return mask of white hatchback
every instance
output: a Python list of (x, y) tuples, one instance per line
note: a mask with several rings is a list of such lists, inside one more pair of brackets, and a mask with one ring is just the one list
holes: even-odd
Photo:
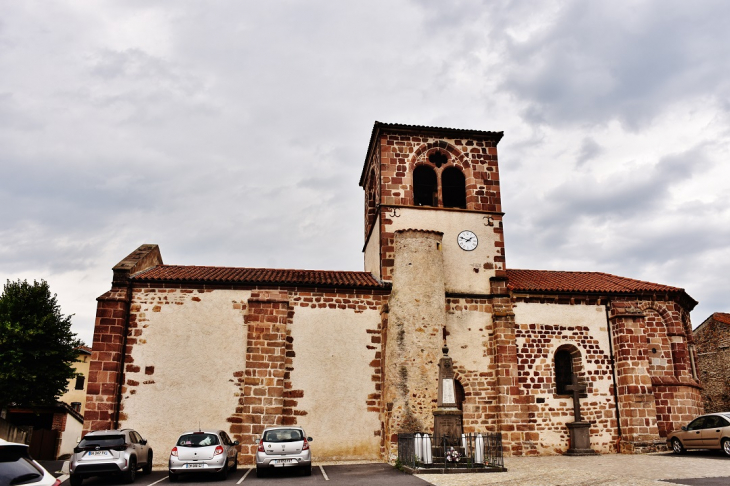
[(311, 476), (311, 452), (309, 443), (314, 439), (307, 437), (302, 427), (274, 427), (266, 428), (258, 442), (258, 447), (256, 455), (256, 461), (257, 477), (264, 477), (268, 471), (277, 468), (297, 467), (307, 476)]
[(8, 442), (0, 438), (0, 484), (5, 485), (46, 486), (60, 486), (61, 482), (47, 471), (43, 467), (30, 457), (28, 452), (29, 446), (24, 444)]
[(183, 433), (171, 451), (169, 462), (169, 478), (171, 482), (177, 481), (182, 474), (212, 474), (221, 479), (225, 479), (229, 471), (234, 471), (238, 468), (237, 449), (238, 441), (232, 441), (224, 430), (197, 430)]

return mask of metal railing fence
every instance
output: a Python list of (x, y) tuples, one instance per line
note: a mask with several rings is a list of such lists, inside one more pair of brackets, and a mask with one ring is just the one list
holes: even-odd
[(398, 458), (401, 464), (413, 468), (503, 468), (504, 464), (501, 433), (475, 433), (463, 434), (459, 437), (444, 436), (435, 441), (431, 434), (423, 433), (403, 433), (398, 435)]

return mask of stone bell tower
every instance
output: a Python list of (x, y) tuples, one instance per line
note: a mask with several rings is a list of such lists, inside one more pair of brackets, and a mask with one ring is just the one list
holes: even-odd
[[(504, 298), (506, 291), (505, 260), (497, 150), (502, 133), (495, 132), (390, 124), (375, 122), (360, 182), (365, 191), (365, 269), (381, 280), (392, 283), (385, 334), (383, 377), (384, 427), (387, 451), (392, 454), (399, 432), (434, 432), (434, 411), (439, 403), (439, 361), (441, 357), (442, 332), (446, 327), (446, 299), (449, 295), (470, 296), (480, 299)], [(500, 319), (513, 324), (511, 305), (500, 305)], [(516, 359), (507, 364), (509, 374), (516, 370)], [(493, 318), (487, 314), (484, 318), (486, 323)]]

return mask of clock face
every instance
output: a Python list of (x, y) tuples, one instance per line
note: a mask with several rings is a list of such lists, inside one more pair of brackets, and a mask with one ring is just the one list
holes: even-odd
[(463, 250), (468, 251), (472, 251), (477, 247), (478, 243), (478, 238), (472, 231), (466, 230), (459, 233), (457, 240), (459, 245)]

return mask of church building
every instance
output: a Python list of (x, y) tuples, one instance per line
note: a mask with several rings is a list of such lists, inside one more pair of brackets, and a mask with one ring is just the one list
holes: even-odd
[[(504, 133), (375, 122), (359, 182), (364, 191), (364, 271), (336, 271), (165, 265), (158, 245), (142, 245), (114, 267), (111, 289), (99, 297), (85, 408), (85, 431), (132, 426), (155, 447), (157, 464), (166, 464), (166, 453), (181, 432), (202, 427), (222, 428), (241, 443), (240, 464), (252, 464), (256, 440), (265, 426), (297, 424), (316, 440), (311, 445), (315, 460), (395, 460), (400, 432), (433, 432), (439, 389), (439, 363), (445, 343), (453, 364), (454, 394), (463, 432), (501, 432), (505, 455), (563, 454), (571, 447), (568, 423), (585, 421), (592, 450), (601, 453), (649, 452), (664, 448), (666, 435), (703, 411), (689, 313), (697, 303), (683, 289), (604, 273), (512, 269), (506, 262), (497, 147)], [(574, 395), (581, 407), (575, 418)]]

